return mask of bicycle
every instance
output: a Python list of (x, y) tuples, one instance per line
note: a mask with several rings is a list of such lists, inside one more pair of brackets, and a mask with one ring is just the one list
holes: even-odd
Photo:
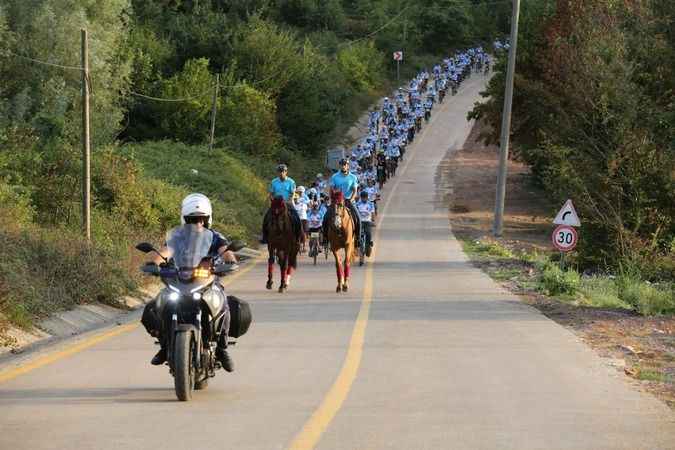
[(360, 232), (360, 244), (358, 249), (359, 257), (359, 266), (363, 266), (364, 265), (366, 256), (368, 251), (367, 248), (368, 243), (366, 242), (367, 240), (366, 234), (363, 226), (362, 225)]
[(313, 264), (317, 266), (317, 258), (318, 258), (321, 235), (321, 232), (310, 232), (309, 245), (309, 249), (308, 256), (313, 259)]

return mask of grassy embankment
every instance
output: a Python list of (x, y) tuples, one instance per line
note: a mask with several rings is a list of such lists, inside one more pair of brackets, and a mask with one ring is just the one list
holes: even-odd
[[(203, 192), (212, 199), (214, 207), (214, 227), (229, 236), (243, 239), (254, 246), (257, 241), (262, 213), (266, 205), (266, 185), (273, 175), (277, 160), (288, 163), (291, 175), (298, 184), (308, 184), (317, 172), (323, 170), (323, 152), (309, 156), (282, 150), (273, 158), (261, 158), (221, 148), (209, 152), (207, 148), (168, 141), (133, 144), (102, 149), (95, 153), (93, 163), (93, 178), (92, 247), (85, 246), (78, 230), (79, 204), (67, 204), (72, 218), (70, 225), (48, 226), (33, 205), (31, 192), (20, 192), (0, 182), (0, 345), (11, 345), (13, 340), (2, 337), (10, 324), (28, 329), (38, 320), (56, 312), (94, 301), (120, 306), (118, 298), (134, 291), (145, 281), (137, 270), (145, 256), (132, 249), (136, 243), (143, 240), (160, 243), (164, 232), (179, 223), (179, 207), (181, 199), (190, 192)], [(376, 93), (359, 99), (346, 115), (335, 134), (343, 133), (376, 97)]]
[(540, 293), (573, 305), (603, 308), (615, 308), (633, 311), (646, 316), (656, 315), (675, 314), (675, 283), (671, 282), (650, 283), (629, 272), (617, 275), (583, 275), (572, 268), (561, 268), (560, 261), (556, 260), (557, 255), (534, 252), (514, 252), (496, 242), (485, 240), (476, 240), (462, 239), (463, 250), (494, 279), (501, 282), (512, 281), (520, 291)]

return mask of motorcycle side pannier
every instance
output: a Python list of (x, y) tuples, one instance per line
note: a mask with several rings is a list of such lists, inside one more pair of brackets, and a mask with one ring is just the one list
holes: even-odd
[(234, 296), (227, 296), (230, 313), (230, 326), (228, 335), (234, 338), (238, 338), (246, 333), (248, 330), (252, 321), (252, 315), (249, 303)]

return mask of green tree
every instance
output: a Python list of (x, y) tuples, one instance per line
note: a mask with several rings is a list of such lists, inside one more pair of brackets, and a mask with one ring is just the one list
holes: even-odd
[(220, 125), (223, 129), (219, 131), (219, 135), (224, 135), (229, 147), (236, 149), (240, 149), (252, 154), (268, 157), (275, 153), (280, 143), (280, 135), (276, 120), (276, 105), (269, 95), (245, 83), (240, 83), (229, 89), (223, 102), (223, 113)]
[[(515, 155), (532, 166), (534, 175), (557, 202), (572, 197), (584, 218), (582, 230), (585, 237), (580, 246), (580, 263), (594, 266), (616, 266), (630, 264), (638, 267), (649, 277), (673, 269), (671, 247), (675, 231), (675, 188), (672, 177), (675, 172), (675, 159), (672, 147), (673, 123), (667, 119), (673, 101), (654, 98), (654, 92), (667, 86), (663, 62), (653, 60), (644, 49), (657, 49), (664, 57), (668, 52), (662, 42), (663, 34), (643, 32), (656, 24), (653, 9), (601, 0), (585, 1), (557, 1), (554, 9), (542, 2), (525, 2), (524, 33), (521, 37), (513, 109), (514, 118), (512, 129)], [(486, 95), (494, 96), (488, 102), (475, 108), (472, 116), (485, 117), (495, 128), (494, 140), (498, 135), (504, 78), (501, 72), (491, 82)], [(642, 67), (650, 67), (650, 74), (645, 74)]]
[(157, 102), (156, 106), (161, 118), (161, 125), (165, 135), (174, 137), (187, 142), (205, 142), (210, 126), (210, 112), (212, 108), (212, 97), (215, 86), (215, 78), (209, 71), (209, 61), (204, 58), (188, 60), (182, 71), (163, 82), (161, 92), (162, 98), (171, 99), (181, 99), (181, 101)]

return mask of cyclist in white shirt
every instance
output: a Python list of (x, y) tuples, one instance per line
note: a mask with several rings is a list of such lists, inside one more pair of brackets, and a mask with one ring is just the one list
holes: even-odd
[[(322, 229), (322, 225), (324, 213), (322, 210), (320, 202), (314, 202), (311, 204), (311, 208), (307, 215), (308, 234), (311, 236), (312, 233), (321, 233)], [(318, 253), (321, 253), (321, 247), (319, 244), (318, 249)], [(318, 243), (322, 242), (321, 237), (319, 237)]]
[(296, 190), (296, 193), (293, 197), (293, 205), (297, 212), (301, 222), (302, 232), (306, 238), (302, 242), (302, 247), (301, 252), (304, 252), (305, 245), (308, 227), (307, 221), (307, 217), (308, 203), (302, 199), (302, 193), (298, 190)]
[(355, 205), (360, 217), (366, 240), (366, 255), (370, 256), (373, 244), (372, 239), (372, 232), (371, 232), (374, 209), (373, 205), (368, 198), (368, 194), (365, 190), (360, 192), (360, 200)]

